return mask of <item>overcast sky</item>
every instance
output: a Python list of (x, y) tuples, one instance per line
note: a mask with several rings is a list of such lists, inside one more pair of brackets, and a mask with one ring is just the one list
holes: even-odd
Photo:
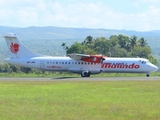
[(61, 27), (84, 28), (96, 28), (113, 29), (117, 29), (121, 30), (123, 29), (128, 30), (145, 31), (156, 30), (160, 30), (160, 0), (0, 0), (0, 25), (7, 26), (21, 27), (38, 26), (54, 26)]

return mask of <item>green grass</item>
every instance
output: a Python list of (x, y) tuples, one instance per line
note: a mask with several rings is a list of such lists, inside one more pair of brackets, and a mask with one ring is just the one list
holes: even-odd
[[(3, 78), (8, 77), (33, 77), (31, 78), (36, 77), (68, 77), (66, 76), (73, 77), (82, 77), (80, 76), (82, 75), (78, 74), (63, 72), (61, 73), (57, 72), (53, 72), (37, 73), (38, 74), (34, 73), (28, 73), (30, 74), (22, 73), (16, 73), (12, 72), (14, 73), (0, 73), (0, 77), (5, 77)], [(140, 77), (138, 76), (143, 77), (144, 77), (147, 75), (144, 73), (103, 73), (99, 74), (91, 75), (91, 77), (138, 77), (136, 76)], [(151, 78), (153, 76), (160, 76), (160, 72), (155, 72), (150, 74)]]
[(112, 120), (158, 120), (160, 117), (160, 81), (97, 81), (37, 81), (0, 81), (0, 119), (3, 120), (65, 120)]

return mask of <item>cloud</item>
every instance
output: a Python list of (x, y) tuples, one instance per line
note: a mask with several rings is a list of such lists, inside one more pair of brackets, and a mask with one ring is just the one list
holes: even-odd
[(159, 3), (160, 1), (158, 0), (138, 0), (138, 2), (143, 3)]
[(150, 5), (154, 6), (152, 5), (157, 6), (159, 6), (160, 2), (159, 0), (136, 0), (132, 1), (132, 2), (134, 6), (138, 6), (145, 7), (146, 3), (149, 7)]
[[(160, 27), (159, 20), (160, 22), (160, 8), (156, 6), (151, 4), (147, 6), (145, 10), (138, 11), (135, 13), (128, 12), (134, 8), (129, 8), (127, 13), (126, 13), (119, 11), (112, 6), (112, 7), (105, 3), (101, 1), (99, 2), (78, 2), (70, 0), (70, 2), (66, 1), (62, 2), (64, 3), (59, 2), (42, 0), (22, 0), (24, 1), (16, 0), (11, 0), (5, 1), (7, 0), (1, 0), (0, 3), (0, 24), (2, 25), (22, 27), (35, 26), (59, 26), (64, 27), (95, 28), (118, 29), (136, 30), (141, 31), (146, 31), (150, 30), (159, 29)], [(139, 2), (136, 1), (138, 6), (139, 4), (140, 6), (140, 2), (147, 3), (152, 1), (148, 0), (139, 0)], [(153, 0), (155, 3), (160, 1), (156, 0)], [(126, 7), (124, 6), (119, 6), (122, 7)]]

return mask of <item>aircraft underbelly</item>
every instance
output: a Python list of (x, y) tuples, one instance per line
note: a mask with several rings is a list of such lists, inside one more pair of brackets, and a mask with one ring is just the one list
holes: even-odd
[(112, 68), (114, 69), (105, 69), (102, 71), (107, 72), (113, 72), (117, 73), (115, 72), (122, 73), (146, 73), (146, 70), (142, 70), (138, 69), (140, 70), (136, 69), (116, 69)]
[(68, 68), (69, 73), (70, 72), (77, 73), (82, 73), (82, 71), (87, 71), (91, 73), (92, 74), (97, 74), (101, 72), (101, 70), (97, 68), (89, 68), (75, 67), (72, 67)]

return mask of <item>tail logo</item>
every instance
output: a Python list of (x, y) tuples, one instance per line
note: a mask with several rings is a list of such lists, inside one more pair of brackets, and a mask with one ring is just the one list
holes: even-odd
[(14, 54), (15, 54), (19, 51), (19, 47), (20, 45), (16, 43), (15, 44), (11, 43), (10, 47), (10, 51)]

